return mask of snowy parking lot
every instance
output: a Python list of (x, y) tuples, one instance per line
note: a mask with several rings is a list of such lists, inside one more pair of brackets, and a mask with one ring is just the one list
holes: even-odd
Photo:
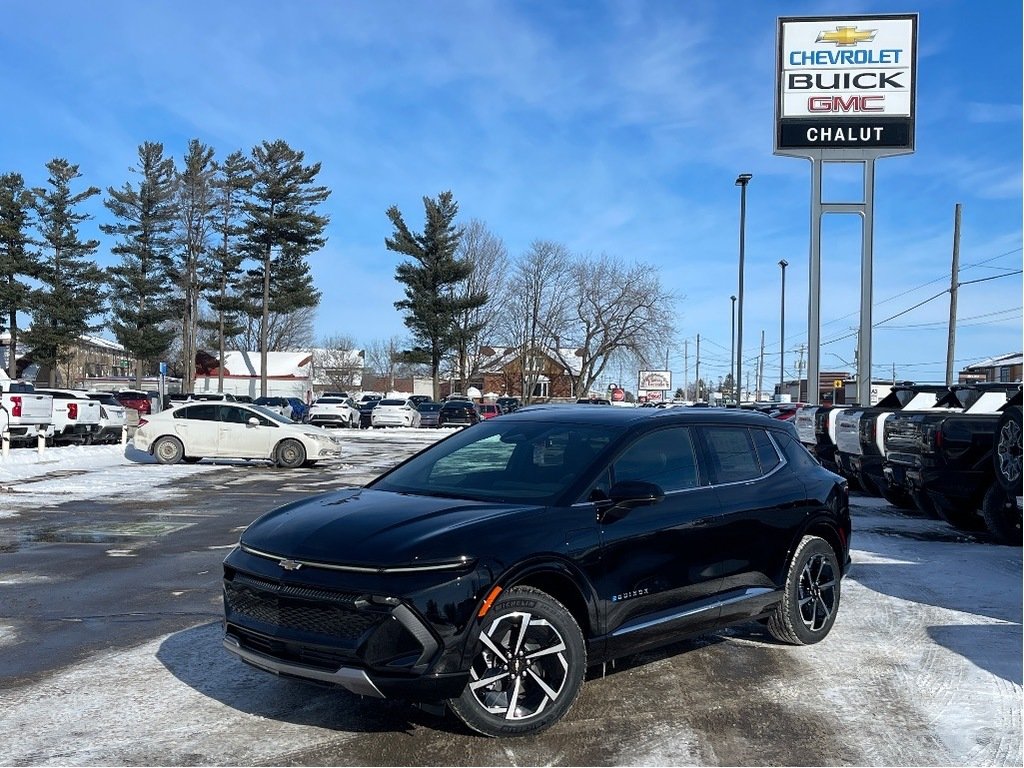
[[(109, 641), (70, 662), (27, 675), (7, 666), (31, 639), (27, 618), (0, 602), (0, 763), (13, 765), (398, 764), (464, 765), (569, 764), (756, 764), (1021, 765), (1022, 551), (958, 533), (940, 522), (905, 516), (878, 499), (853, 495), (853, 568), (844, 583), (840, 613), (832, 633), (818, 645), (796, 648), (775, 644), (759, 625), (736, 627), (622, 660), (605, 677), (595, 670), (570, 715), (548, 732), (519, 740), (488, 740), (468, 734), (453, 723), (395, 702), (367, 702), (351, 694), (273, 677), (244, 665), (221, 648), (217, 568), (204, 565), (194, 600), (203, 610), (176, 616), (176, 631), (141, 633), (139, 642)], [(433, 430), (340, 431), (346, 445), (344, 459), (334, 466), (292, 473), (232, 463), (162, 466), (129, 447), (107, 446), (15, 451), (0, 461), (0, 574), (0, 596), (40, 585), (75, 592), (58, 564), (48, 563), (46, 545), (23, 534), (33, 524), (64, 530), (107, 508), (160, 509), (160, 520), (199, 517), (187, 494), (232, 494), (255, 515), (265, 510), (257, 490), (272, 482), (277, 494), (308, 492), (365, 480), (440, 436)], [(89, 621), (71, 603), (43, 618), (72, 628)], [(127, 620), (136, 628), (165, 610), (138, 600)], [(203, 564), (216, 563), (231, 540), (206, 541)], [(139, 561), (161, 555), (161, 548), (140, 546), (131, 553)], [(103, 543), (76, 543), (102, 552), (125, 551)], [(182, 590), (169, 575), (164, 591)]]

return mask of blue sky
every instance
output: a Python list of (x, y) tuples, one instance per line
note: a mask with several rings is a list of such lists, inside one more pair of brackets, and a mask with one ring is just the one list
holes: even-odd
[[(701, 334), (702, 374), (724, 375), (729, 368), (731, 294), (736, 294), (740, 171), (754, 174), (748, 189), (743, 370), (752, 372), (763, 328), (766, 338), (766, 381), (778, 381), (780, 259), (786, 258), (786, 369), (795, 375), (798, 348), (807, 338), (809, 215), (809, 163), (772, 154), (777, 16), (920, 13), (916, 153), (878, 161), (875, 194), (875, 322), (895, 314), (948, 287), (955, 203), (962, 202), (961, 280), (973, 280), (1021, 269), (1022, 4), (1014, 2), (931, 1), (915, 7), (889, 2), (765, 2), (761, 0), (662, 2), (214, 2), (6, 2), (0, 35), (1, 95), (8, 109), (0, 128), (0, 171), (20, 171), (32, 186), (44, 182), (44, 162), (58, 155), (82, 166), (83, 182), (105, 188), (127, 182), (141, 141), (160, 141), (179, 159), (191, 137), (211, 144), (220, 156), (280, 137), (323, 166), (321, 181), (330, 187), (328, 245), (309, 260), (324, 298), (316, 323), (317, 337), (347, 333), (361, 343), (407, 333), (393, 302), (403, 297), (393, 273), (400, 258), (383, 247), (391, 229), (384, 211), (396, 203), (413, 229), (422, 228), (422, 197), (452, 189), (464, 220), (479, 218), (518, 256), (537, 238), (559, 241), (575, 252), (609, 255), (654, 266), (679, 300), (670, 307), (680, 338), (668, 357), (677, 386), (683, 379), (683, 339), (689, 339), (689, 379), (693, 377), (696, 334)], [(860, 228), (855, 216), (832, 216), (824, 224), (821, 370), (852, 370), (859, 297)], [(959, 293), (957, 366), (1022, 348), (1020, 275), (964, 286)], [(945, 373), (947, 296), (874, 329), (875, 375), (940, 381)], [(853, 174), (839, 169), (827, 179), (830, 196), (858, 186)], [(98, 202), (86, 233), (107, 216)], [(99, 263), (115, 264), (104, 237)]]

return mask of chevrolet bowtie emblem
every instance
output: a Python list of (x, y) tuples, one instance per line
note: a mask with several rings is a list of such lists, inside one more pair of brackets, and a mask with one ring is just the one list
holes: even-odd
[(870, 30), (858, 31), (856, 27), (844, 26), (837, 26), (835, 31), (824, 31), (819, 33), (816, 42), (834, 43), (838, 46), (854, 46), (861, 42), (865, 42), (873, 40), (877, 30)]
[(297, 570), (302, 567), (302, 563), (293, 560), (287, 559), (279, 561), (278, 565), (284, 569), (289, 571), (293, 571)]

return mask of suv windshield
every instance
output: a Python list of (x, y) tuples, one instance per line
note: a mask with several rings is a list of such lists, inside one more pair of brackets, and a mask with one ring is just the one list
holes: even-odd
[(539, 504), (551, 503), (588, 470), (594, 471), (593, 458), (621, 433), (621, 429), (607, 425), (557, 424), (539, 421), (504, 423), (499, 419), (477, 425), (437, 444), (368, 486), (378, 490), (496, 502), (527, 502)]

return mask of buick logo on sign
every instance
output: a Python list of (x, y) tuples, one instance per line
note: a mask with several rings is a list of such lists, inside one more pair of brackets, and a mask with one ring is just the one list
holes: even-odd
[(285, 559), (278, 562), (279, 566), (285, 570), (290, 571), (294, 571), (300, 569), (303, 564), (297, 561), (288, 559)]

